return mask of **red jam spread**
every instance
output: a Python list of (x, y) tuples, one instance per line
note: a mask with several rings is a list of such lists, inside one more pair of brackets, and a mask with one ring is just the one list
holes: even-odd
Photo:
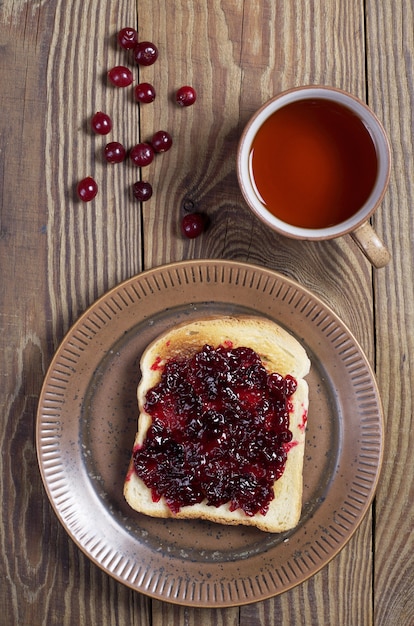
[(288, 451), (292, 446), (292, 434), (289, 428), (289, 415), (292, 405), (289, 399), (298, 385), (292, 376), (283, 377), (276, 373), (268, 374), (258, 354), (250, 348), (234, 348), (227, 344), (216, 348), (206, 345), (191, 358), (171, 359), (164, 366), (160, 382), (147, 392), (145, 409), (153, 418), (143, 445), (134, 451), (134, 467), (137, 474), (151, 491), (155, 503), (163, 496), (172, 512), (177, 513), (181, 507), (206, 501), (208, 505), (217, 507), (229, 502), (231, 510), (242, 509), (246, 515), (252, 516), (259, 512), (265, 515), (274, 496), (273, 484), (284, 472)]

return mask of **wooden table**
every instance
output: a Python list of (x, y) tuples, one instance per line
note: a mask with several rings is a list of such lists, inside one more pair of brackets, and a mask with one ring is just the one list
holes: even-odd
[[(0, 333), (3, 358), (1, 377), (1, 414), (0, 623), (19, 626), (150, 624), (280, 625), (407, 626), (414, 623), (413, 456), (414, 251), (413, 238), (413, 114), (414, 12), (411, 0), (313, 0), (309, 1), (175, 0), (32, 2), (5, 0), (0, 6), (1, 164), (1, 306)], [(219, 609), (184, 608), (149, 598), (131, 590), (102, 572), (74, 545), (52, 511), (38, 472), (34, 435), (37, 405), (42, 382), (51, 359), (66, 331), (96, 298), (124, 279), (164, 263), (208, 257), (246, 262), (274, 269), (306, 286), (332, 307), (354, 333), (375, 369), (385, 410), (385, 458), (377, 494), (371, 510), (345, 549), (312, 579), (277, 597), (242, 607)], [(277, 92), (296, 85), (319, 83), (343, 88), (366, 100), (383, 122), (392, 143), (393, 168), (389, 191), (372, 222), (391, 250), (392, 261), (385, 269), (373, 270), (349, 236), (323, 243), (298, 243), (268, 232), (249, 212), (240, 196), (235, 171), (236, 146), (243, 126), (260, 104)], [(133, 165), (107, 166), (99, 153), (106, 139), (92, 135), (87, 122), (96, 110), (112, 111), (114, 122), (112, 137), (131, 145), (161, 128), (172, 131), (174, 148), (154, 161), (142, 175), (154, 183), (153, 199), (142, 205), (131, 197), (131, 185), (140, 176)], [(105, 76), (108, 69), (126, 60), (114, 41), (117, 30), (126, 25), (137, 27), (140, 39), (153, 41), (159, 47), (159, 59), (153, 66), (134, 70), (135, 77), (158, 86), (155, 103), (138, 107), (128, 91), (109, 87)], [(209, 215), (210, 227), (200, 238), (184, 239), (179, 230), (180, 217), (192, 207)], [(76, 200), (74, 190), (77, 180), (91, 174), (99, 182), (99, 195), (85, 206)], [(195, 85), (199, 96), (195, 106), (181, 110), (170, 97), (183, 83)]]

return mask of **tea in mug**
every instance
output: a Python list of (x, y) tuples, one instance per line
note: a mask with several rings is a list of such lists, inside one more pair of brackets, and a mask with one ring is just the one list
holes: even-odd
[(328, 99), (315, 98), (294, 101), (275, 111), (262, 125), (254, 138), (250, 155), (251, 177), (261, 201), (271, 213), (281, 220), (297, 227), (316, 229), (329, 227), (343, 222), (356, 213), (368, 199), (376, 181), (378, 164), (376, 150), (369, 131), (359, 117), (343, 105)]

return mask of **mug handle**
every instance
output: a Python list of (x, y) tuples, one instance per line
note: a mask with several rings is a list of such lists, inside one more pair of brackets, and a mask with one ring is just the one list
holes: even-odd
[(385, 245), (376, 233), (369, 222), (370, 221), (366, 221), (352, 232), (350, 234), (368, 259), (375, 268), (381, 268), (385, 266), (389, 263), (391, 257), (389, 252)]

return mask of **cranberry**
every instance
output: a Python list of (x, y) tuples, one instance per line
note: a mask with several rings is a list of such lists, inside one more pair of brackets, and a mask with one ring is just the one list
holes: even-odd
[[(267, 373), (258, 354), (248, 347), (237, 348), (206, 345), (192, 357), (173, 358), (165, 364), (159, 383), (146, 394), (145, 409), (151, 416), (152, 422), (142, 447), (134, 452), (134, 467), (137, 474), (151, 490), (154, 502), (164, 497), (171, 510), (176, 513), (183, 506), (206, 501), (208, 505), (217, 507), (228, 502), (231, 510), (241, 509), (246, 515), (265, 514), (274, 495), (273, 484), (284, 472), (288, 450), (292, 443), (292, 434), (289, 428), (290, 387), (295, 379)], [(269, 383), (269, 377), (286, 389), (281, 398), (275, 398)], [(254, 371), (255, 383), (252, 389), (250, 373)]]
[(93, 116), (91, 120), (91, 126), (94, 131), (99, 134), (104, 135), (108, 134), (112, 128), (112, 121), (110, 117), (105, 112), (97, 111)]
[(137, 44), (134, 49), (134, 57), (136, 62), (140, 65), (148, 66), (153, 64), (157, 60), (158, 56), (158, 49), (154, 44), (150, 42), (145, 41)]
[(124, 66), (117, 66), (108, 71), (108, 77), (110, 81), (114, 86), (119, 87), (125, 87), (130, 85), (133, 81), (133, 75), (130, 69)]
[(156, 94), (154, 87), (151, 84), (143, 82), (135, 86), (135, 97), (138, 102), (146, 103), (150, 103), (154, 101)]
[(130, 158), (136, 166), (141, 167), (148, 165), (153, 161), (154, 155), (154, 151), (151, 145), (147, 143), (140, 143), (133, 147), (130, 152)]
[(167, 131), (160, 130), (156, 132), (153, 136), (151, 140), (151, 144), (155, 152), (159, 153), (168, 151), (172, 145), (172, 139), (170, 135)]
[(192, 239), (198, 237), (204, 230), (205, 224), (205, 220), (204, 216), (199, 213), (190, 213), (185, 215), (182, 219), (181, 226), (182, 233), (188, 238)]
[(118, 142), (110, 142), (105, 146), (104, 151), (104, 157), (107, 162), (113, 164), (122, 162), (125, 158), (126, 154), (126, 150), (122, 144)]
[(190, 86), (183, 86), (177, 90), (175, 97), (177, 103), (181, 106), (186, 107), (192, 105), (196, 100), (196, 92), (194, 88)]
[(134, 28), (128, 27), (123, 27), (118, 33), (117, 37), (119, 45), (123, 48), (128, 50), (134, 48), (138, 42), (138, 37), (137, 32)]
[(98, 190), (98, 186), (95, 180), (91, 177), (87, 177), (78, 182), (77, 187), (77, 193), (79, 198), (84, 202), (88, 202), (95, 198), (97, 194)]
[(296, 379), (289, 375), (284, 378), (278, 374), (274, 373), (269, 376), (268, 381), (268, 385), (270, 390), (276, 395), (281, 396), (287, 394), (292, 395), (296, 391), (297, 385)]
[(296, 379), (292, 376), (288, 374), (285, 378), (286, 392), (289, 395), (293, 395), (297, 388), (297, 383)]
[(285, 391), (285, 382), (284, 377), (277, 373), (273, 373), (269, 376), (268, 381), (268, 383), (269, 389), (273, 391), (273, 393), (278, 394), (283, 394)]
[(151, 198), (153, 190), (151, 185), (149, 182), (141, 181), (136, 181), (133, 186), (133, 194), (136, 199), (142, 202), (149, 200)]

